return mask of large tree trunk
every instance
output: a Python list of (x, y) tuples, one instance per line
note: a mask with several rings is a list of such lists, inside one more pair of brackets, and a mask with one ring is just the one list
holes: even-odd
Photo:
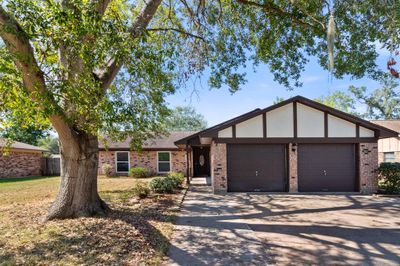
[(70, 218), (86, 216), (102, 215), (109, 209), (103, 200), (99, 197), (97, 189), (98, 151), (98, 137), (81, 132), (72, 134), (73, 138), (63, 139), (60, 135), (61, 171), (61, 185), (56, 199), (51, 208), (47, 217), (48, 220)]

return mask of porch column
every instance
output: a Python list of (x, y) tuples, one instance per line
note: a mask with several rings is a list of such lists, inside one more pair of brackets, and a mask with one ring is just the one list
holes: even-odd
[(297, 144), (293, 143), (289, 143), (289, 150), (288, 148), (289, 156), (289, 163), (288, 161), (289, 167), (289, 191), (290, 193), (294, 193), (298, 192), (298, 149)]
[(211, 174), (213, 193), (227, 193), (227, 162), (226, 143), (216, 143), (213, 141), (210, 148), (211, 164)]

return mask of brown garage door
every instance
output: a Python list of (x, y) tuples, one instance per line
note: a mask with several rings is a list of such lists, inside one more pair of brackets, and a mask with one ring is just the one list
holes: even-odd
[(259, 144), (255, 145), (248, 144), (229, 144), (227, 148), (228, 186), (228, 191), (233, 192), (251, 192), (255, 191), (278, 192), (286, 191), (286, 167), (286, 149), (285, 145), (263, 145)]
[(298, 149), (298, 188), (300, 192), (349, 192), (358, 191), (356, 171), (355, 144), (299, 144)]

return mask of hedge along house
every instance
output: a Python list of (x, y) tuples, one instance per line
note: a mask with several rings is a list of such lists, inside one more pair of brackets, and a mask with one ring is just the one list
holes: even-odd
[(195, 133), (194, 131), (178, 131), (176, 132), (171, 132), (166, 136), (162, 136), (150, 140), (143, 144), (141, 151), (131, 151), (129, 138), (123, 142), (114, 142), (108, 141), (107, 148), (102, 142), (99, 146), (99, 164), (98, 173), (104, 176), (103, 165), (108, 164), (111, 166), (113, 175), (127, 175), (130, 168), (137, 167), (142, 167), (147, 169), (153, 174), (165, 174), (172, 171), (187, 173), (188, 160), (186, 150), (175, 145), (174, 142)]
[(42, 175), (42, 161), (43, 153), (47, 151), (47, 150), (39, 147), (24, 143), (15, 141), (10, 144), (9, 145), (5, 139), (0, 138), (0, 178), (24, 177), (29, 176), (38, 176)]
[(223, 192), (256, 192), (260, 191), (271, 192), (354, 192), (371, 193), (377, 191), (377, 178), (378, 156), (377, 143), (378, 139), (398, 136), (397, 132), (299, 96), (292, 98), (267, 108), (255, 110), (177, 141), (175, 144), (190, 151), (192, 155), (193, 169), (190, 176), (205, 175), (210, 175), (214, 193)]

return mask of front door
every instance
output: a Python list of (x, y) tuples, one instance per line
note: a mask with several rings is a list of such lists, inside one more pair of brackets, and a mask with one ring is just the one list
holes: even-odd
[(209, 159), (210, 148), (208, 147), (193, 147), (193, 161), (194, 177), (209, 176), (210, 176), (210, 157)]

